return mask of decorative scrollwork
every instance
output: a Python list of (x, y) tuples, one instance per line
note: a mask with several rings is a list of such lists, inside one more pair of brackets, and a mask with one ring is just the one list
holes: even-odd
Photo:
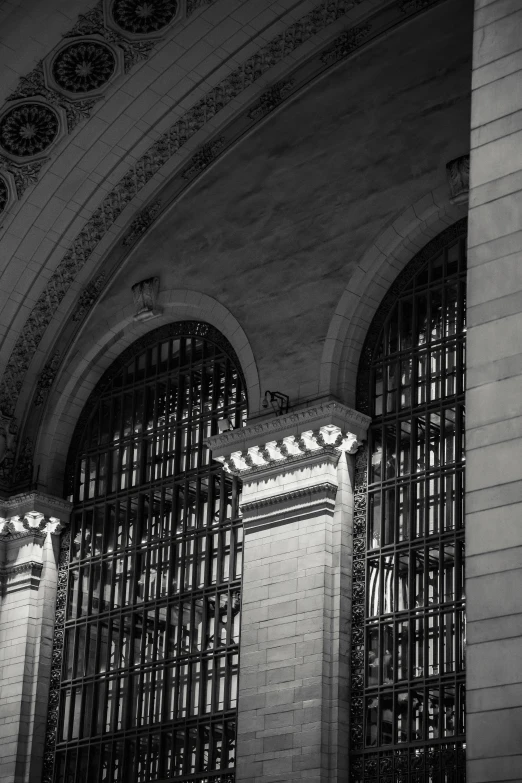
[(0, 213), (4, 210), (8, 202), (9, 196), (9, 189), (7, 183), (4, 178), (0, 176)]
[(110, 47), (97, 41), (75, 42), (59, 52), (53, 63), (52, 74), (57, 84), (64, 89), (76, 93), (85, 93), (101, 87), (109, 81), (116, 68), (116, 58)]
[[(50, 685), (45, 743), (42, 783), (52, 783), (54, 762), (54, 752), (56, 743), (59, 705), (59, 689), (61, 678), (64, 644), (64, 630), (65, 614), (64, 610), (57, 610), (55, 618), (55, 623), (53, 635), (53, 646), (51, 662), (51, 668)], [(70, 530), (66, 530), (62, 535), (60, 545), (60, 551), (58, 565), (57, 595), (56, 606), (65, 606), (66, 599), (68, 570), (70, 555)]]
[(112, 7), (112, 15), (117, 25), (126, 32), (137, 34), (149, 34), (159, 31), (170, 23), (177, 12), (178, 4), (176, 0), (115, 0)]
[(58, 135), (59, 127), (59, 118), (55, 111), (46, 105), (39, 103), (27, 103), (18, 105), (5, 114), (0, 121), (0, 144), (7, 152), (20, 157), (29, 157), (43, 152), (51, 145)]

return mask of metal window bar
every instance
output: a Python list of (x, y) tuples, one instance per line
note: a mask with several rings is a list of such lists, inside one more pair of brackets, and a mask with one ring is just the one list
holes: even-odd
[(210, 326), (190, 323), (160, 330), (128, 351), (108, 373), (86, 407), (69, 470), (69, 493), (75, 504), (70, 532), (62, 550), (60, 608), (64, 605), (63, 621), (57, 614), (54, 656), (62, 665), (55, 679), (49, 718), (57, 724), (57, 732), (49, 731), (43, 783), (97, 783), (103, 781), (201, 781), (231, 783), (234, 779), (241, 586), (242, 533), (237, 482), (211, 461), (203, 439), (217, 431), (217, 419), (227, 416), (239, 427), (247, 418), (244, 384), (234, 352)]
[(445, 232), (427, 247), (401, 276), (377, 313), (364, 348), (358, 383), (358, 407), (373, 416), (367, 448), (356, 457), (355, 491), (350, 734), (350, 780), (354, 783), (425, 783), (459, 783), (465, 780), (464, 671), (464, 479), (465, 223)]

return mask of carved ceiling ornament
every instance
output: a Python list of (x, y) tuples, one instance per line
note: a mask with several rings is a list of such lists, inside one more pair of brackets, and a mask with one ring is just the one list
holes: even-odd
[(178, 2), (174, 0), (113, 0), (111, 10), (114, 21), (123, 30), (129, 33), (145, 35), (159, 31), (170, 23), (178, 11)]
[(49, 148), (58, 136), (60, 125), (59, 116), (51, 107), (42, 103), (29, 102), (19, 104), (6, 112), (0, 119), (0, 146), (10, 154), (20, 157), (29, 157), (43, 153)]
[(144, 320), (160, 313), (156, 306), (159, 292), (160, 282), (159, 277), (153, 277), (142, 281), (132, 286), (132, 291), (134, 303), (136, 308), (134, 320)]
[(61, 50), (56, 57), (52, 66), (52, 75), (57, 84), (65, 90), (74, 93), (85, 93), (99, 88), (108, 83), (116, 68), (116, 58), (110, 47), (99, 42), (91, 41), (87, 42), (76, 42)]
[(469, 153), (452, 160), (446, 165), (446, 169), (451, 199), (452, 203), (462, 203), (467, 201), (469, 196), (470, 159)]

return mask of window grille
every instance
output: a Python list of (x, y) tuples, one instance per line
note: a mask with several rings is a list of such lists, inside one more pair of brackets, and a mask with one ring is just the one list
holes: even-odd
[(180, 781), (234, 783), (241, 592), (242, 544), (238, 483), (211, 460), (204, 439), (218, 431), (218, 420), (228, 418), (236, 428), (246, 420), (245, 386), (234, 351), (221, 335), (207, 324), (183, 322), (158, 329), (130, 347), (107, 372), (89, 399), (75, 433), (68, 462), (68, 493), (74, 504), (71, 526), (63, 547), (53, 661), (60, 674), (52, 682), (44, 779), (58, 783), (134, 783)]
[(353, 783), (460, 783), (465, 780), (465, 733), (464, 456), (466, 222), (461, 220), (426, 246), (395, 282), (376, 315), (363, 348), (358, 381), (358, 408), (372, 416), (367, 448), (356, 459), (353, 572), (350, 778)]

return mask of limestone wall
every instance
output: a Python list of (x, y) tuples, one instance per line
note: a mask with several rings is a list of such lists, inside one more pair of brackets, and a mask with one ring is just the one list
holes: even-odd
[(522, 291), (522, 8), (518, 0), (476, 0), (473, 65), (468, 295), (467, 422), (467, 515), (466, 519), (468, 623), (467, 631), (468, 770), (471, 783), (522, 779), (522, 524)]

